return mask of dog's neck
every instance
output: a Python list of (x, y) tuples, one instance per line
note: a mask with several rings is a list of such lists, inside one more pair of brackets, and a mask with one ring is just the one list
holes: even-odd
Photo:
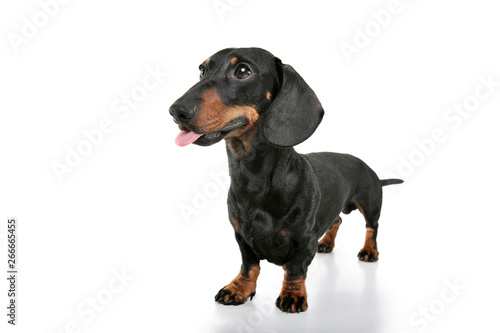
[(290, 166), (290, 162), (295, 159), (298, 155), (293, 148), (278, 148), (270, 144), (264, 139), (259, 131), (252, 140), (251, 148), (242, 153), (237, 150), (235, 154), (235, 147), (241, 147), (242, 143), (235, 142), (236, 138), (226, 140), (226, 148), (228, 156), (229, 170), (231, 177), (232, 186), (236, 186), (239, 188), (244, 188), (251, 192), (267, 191), (271, 187), (273, 178), (278, 173), (285, 172)]

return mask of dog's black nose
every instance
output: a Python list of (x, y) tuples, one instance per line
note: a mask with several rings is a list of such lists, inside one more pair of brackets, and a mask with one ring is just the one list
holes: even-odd
[(178, 103), (174, 103), (169, 109), (169, 113), (173, 116), (174, 120), (177, 124), (186, 124), (196, 115), (197, 111), (196, 107), (187, 107), (186, 105)]

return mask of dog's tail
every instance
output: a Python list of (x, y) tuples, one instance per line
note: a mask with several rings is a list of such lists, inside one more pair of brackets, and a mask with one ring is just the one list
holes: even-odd
[(385, 180), (381, 180), (381, 185), (384, 186), (390, 185), (399, 184), (403, 183), (404, 181), (400, 179), (383, 179)]

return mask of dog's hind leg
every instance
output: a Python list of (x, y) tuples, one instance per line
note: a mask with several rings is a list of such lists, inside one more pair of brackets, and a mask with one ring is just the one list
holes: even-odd
[(382, 199), (381, 192), (378, 200), (374, 200), (371, 197), (371, 201), (365, 200), (355, 202), (356, 207), (357, 207), (364, 217), (366, 222), (366, 233), (365, 242), (363, 247), (358, 254), (358, 258), (362, 261), (373, 262), (378, 260), (379, 253), (377, 247), (377, 240), (376, 242), (378, 227), (378, 222), (380, 214)]
[(339, 216), (335, 221), (333, 225), (329, 228), (323, 238), (319, 241), (318, 245), (318, 249), (317, 252), (320, 253), (331, 253), (335, 245), (335, 240), (339, 227), (342, 222), (342, 220)]

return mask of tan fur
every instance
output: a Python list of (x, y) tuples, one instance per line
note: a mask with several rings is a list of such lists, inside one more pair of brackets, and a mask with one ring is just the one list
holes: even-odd
[[(378, 259), (379, 254), (377, 249), (376, 244), (373, 238), (373, 235), (375, 231), (373, 228), (367, 227), (366, 229), (366, 233), (364, 246), (360, 251), (360, 253), (364, 251), (366, 251), (366, 253), (364, 257), (365, 261), (369, 261), (369, 258), (371, 254), (375, 260), (379, 260)], [(355, 203), (355, 205), (366, 219), (363, 208), (357, 203)]]
[(233, 228), (237, 231), (239, 231), (239, 221), (236, 219), (232, 217), (230, 217), (230, 221), (233, 226)]
[(319, 241), (318, 245), (324, 245), (325, 249), (327, 249), (328, 250), (322, 252), (331, 252), (335, 246), (335, 239), (339, 228), (342, 221), (340, 217), (335, 221), (335, 222), (330, 229), (329, 228), (323, 238)]
[[(301, 277), (296, 279), (288, 279), (287, 274), (286, 268), (284, 265), (283, 267), (285, 270), (284, 278), (281, 291), (279, 296), (282, 304), (284, 297), (293, 298), (294, 300), (290, 311), (294, 313), (298, 311), (296, 306), (299, 298), (304, 296), (304, 301), (302, 305), (303, 311), (306, 311), (308, 307), (307, 300), (307, 293), (305, 285), (305, 278)], [(282, 307), (280, 303), (278, 307)]]
[(256, 282), (258, 277), (260, 273), (260, 266), (255, 265), (249, 270), (248, 276), (244, 276), (241, 271), (236, 278), (231, 281), (224, 289), (229, 291), (229, 294), (225, 295), (224, 299), (219, 301), (221, 303), (227, 303), (234, 294), (234, 298), (237, 303), (244, 303), (256, 289)]
[(229, 107), (224, 104), (215, 88), (208, 88), (201, 96), (200, 110), (192, 124), (203, 133), (206, 134), (218, 131), (228, 124), (232, 120), (243, 116), (248, 120), (249, 124), (241, 129), (235, 130), (226, 136), (227, 143), (234, 155), (238, 158), (243, 157), (252, 147), (253, 138), (257, 132), (259, 123), (259, 115), (256, 109), (250, 106), (235, 106)]

